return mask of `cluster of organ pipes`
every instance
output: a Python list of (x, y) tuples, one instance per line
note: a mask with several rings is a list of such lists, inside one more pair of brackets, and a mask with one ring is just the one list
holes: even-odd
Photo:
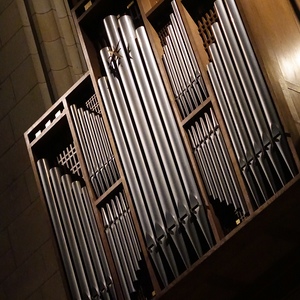
[(104, 193), (115, 182), (118, 180), (119, 176), (116, 164), (114, 157), (103, 122), (102, 116), (98, 113), (82, 108), (78, 108), (74, 103), (70, 108), (78, 137), (86, 164), (90, 179), (97, 197)]
[[(199, 118), (191, 124), (187, 130), (189, 135), (195, 157), (205, 185), (208, 194), (213, 200), (222, 202), (228, 206), (231, 206), (233, 214), (231, 214), (223, 207), (224, 211), (227, 212), (227, 216), (222, 217), (217, 215), (219, 210), (215, 209), (216, 214), (219, 218), (222, 226), (224, 228), (230, 229), (230, 224), (231, 222), (231, 229), (236, 226), (235, 222), (239, 222), (244, 216), (248, 214), (248, 210), (243, 198), (227, 148), (224, 141), (222, 133), (220, 130), (219, 125), (211, 108), (209, 112), (205, 112), (203, 116)], [(229, 218), (234, 218), (230, 222)]]
[[(204, 207), (169, 101), (167, 94), (144, 27), (135, 28), (132, 19), (127, 15), (119, 17), (109, 16), (103, 20), (109, 46), (100, 50), (100, 56), (106, 75), (98, 79), (101, 97), (106, 111), (142, 231), (146, 246), (164, 288), (214, 245), (214, 241)], [(206, 67), (242, 174), (257, 207), (271, 197), (297, 173), (283, 130), (241, 20), (234, 0), (215, 0), (218, 21), (211, 26), (215, 42), (208, 47), (213, 61)], [(37, 166), (73, 299), (117, 299), (114, 285), (86, 187), (58, 167), (49, 167), (47, 159), (38, 159)], [(236, 219), (242, 219), (248, 212), (238, 181), (213, 109), (209, 108), (185, 125), (207, 193), (213, 201), (217, 217), (217, 202), (231, 208)], [(183, 118), (187, 116), (208, 97), (203, 80), (175, 1), (171, 1), (172, 11), (163, 47), (164, 53), (162, 58), (177, 102)], [(141, 251), (125, 196), (122, 192), (117, 192), (100, 204), (100, 213), (124, 298), (131, 299), (136, 295), (139, 280), (138, 275), (142, 261)], [(91, 182), (98, 197), (119, 179), (119, 175), (101, 115), (88, 109), (78, 108), (74, 103), (70, 108), (71, 113)], [(68, 168), (68, 161), (64, 162), (65, 151), (58, 158), (59, 163), (64, 163)], [(81, 175), (77, 160), (75, 173)], [(76, 148), (72, 145), (66, 151), (74, 152)], [(225, 219), (223, 230), (228, 225)], [(219, 216), (221, 226), (223, 216)]]
[(214, 4), (219, 21), (211, 25), (216, 42), (209, 47), (212, 59), (207, 68), (220, 108), (222, 112), (241, 171), (257, 206), (262, 204), (274, 194), (294, 176), (297, 172), (284, 132), (263, 77), (234, 0), (217, 0)]
[(63, 174), (60, 167), (49, 167), (49, 162), (45, 159), (38, 159), (37, 166), (42, 185), (58, 244), (70, 289), (72, 299), (99, 299), (103, 299), (108, 300), (117, 298), (111, 274), (97, 226), (87, 190), (78, 180), (73, 180), (70, 174)]
[(120, 281), (120, 283), (125, 299), (131, 299), (131, 295), (137, 292), (135, 285), (138, 284), (138, 273), (142, 259), (141, 254), (141, 250), (131, 216), (130, 211), (126, 203), (123, 193), (120, 192), (119, 194), (113, 197), (106, 204), (106, 206), (101, 208), (101, 213), (104, 226), (108, 241), (116, 267)]
[(164, 287), (190, 265), (196, 258), (201, 257), (203, 253), (213, 246), (213, 240), (203, 203), (196, 184), (166, 92), (145, 30), (143, 26), (135, 28), (130, 17), (126, 15), (119, 17), (109, 16), (103, 20), (110, 47), (105, 47), (99, 51), (106, 74), (98, 80), (101, 95), (110, 123), (133, 200), (141, 226), (147, 248)]
[(183, 118), (189, 114), (205, 100), (208, 96), (207, 92), (195, 55), (193, 51), (186, 31), (175, 0), (171, 4), (173, 11), (170, 15), (170, 19), (171, 23), (167, 26), (167, 35), (163, 39), (163, 49), (164, 53), (162, 57), (172, 88), (179, 109)]

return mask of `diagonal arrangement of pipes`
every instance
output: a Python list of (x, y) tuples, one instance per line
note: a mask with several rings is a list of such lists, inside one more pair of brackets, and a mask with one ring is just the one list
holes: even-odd
[(77, 108), (76, 104), (72, 104), (70, 109), (75, 126), (78, 137), (86, 164), (90, 178), (92, 184), (97, 197), (104, 193), (111, 185), (118, 180), (119, 176), (113, 153), (108, 138), (104, 125), (103, 120), (100, 114), (83, 108)]
[(132, 221), (130, 212), (127, 207), (123, 193), (120, 193), (111, 198), (106, 204), (106, 206), (101, 208), (101, 212), (104, 225), (109, 244), (119, 276), (122, 289), (125, 299), (131, 299), (131, 295), (137, 292), (135, 285), (137, 285), (139, 280), (137, 274), (140, 269), (141, 259), (142, 261), (141, 250)]
[(101, 59), (107, 75), (99, 78), (98, 82), (103, 102), (106, 109), (127, 180), (131, 191), (148, 250), (164, 287), (184, 270), (190, 266), (193, 259), (200, 256), (208, 249), (213, 246), (213, 240), (203, 204), (174, 118), (164, 86), (144, 26), (135, 28), (130, 17), (125, 15), (119, 18), (115, 16), (109, 16), (104, 19), (104, 25), (108, 38), (110, 46), (100, 50)]
[(209, 112), (204, 113), (203, 117), (199, 118), (187, 129), (193, 149), (194, 154), (208, 194), (211, 197), (215, 212), (219, 219), (224, 231), (228, 232), (236, 226), (236, 223), (240, 222), (248, 213), (248, 209), (240, 189), (225, 142), (212, 108), (211, 107)]
[(180, 15), (176, 1), (171, 1), (171, 4), (173, 11), (170, 15), (171, 24), (167, 26), (167, 30), (168, 34), (165, 38), (163, 49), (164, 53), (162, 57), (172, 88), (177, 103), (182, 116), (184, 118), (203, 102), (208, 96), (208, 95), (196, 58), (191, 46), (187, 33)]
[[(211, 108), (210, 115), (206, 113), (198, 120), (190, 122), (186, 129), (188, 133), (195, 157), (210, 199), (224, 232), (228, 232), (232, 229), (248, 214), (248, 210), (239, 187), (228, 152), (223, 140), (222, 134), (219, 128), (212, 109)], [(173, 11), (170, 15), (171, 24), (166, 27), (168, 34), (161, 40), (167, 44), (163, 46), (164, 54), (162, 56), (173, 91), (183, 117), (185, 117), (207, 98), (207, 93), (201, 77), (200, 71), (176, 3), (176, 1), (170, 1)], [(194, 78), (198, 78), (196, 82)]]
[(219, 21), (211, 25), (216, 42), (209, 47), (213, 62), (208, 65), (208, 70), (218, 102), (220, 106), (242, 173), (257, 206), (259, 206), (272, 196), (296, 174), (296, 168), (286, 140), (284, 132), (263, 77), (234, 0), (218, 0), (214, 3)]
[(86, 187), (81, 185), (78, 180), (73, 180), (71, 175), (62, 173), (59, 167), (49, 167), (49, 162), (45, 159), (38, 159), (37, 166), (54, 230), (65, 269), (67, 278), (72, 296), (72, 299), (84, 299), (88, 300), (93, 299), (117, 299), (113, 281), (95, 219)]

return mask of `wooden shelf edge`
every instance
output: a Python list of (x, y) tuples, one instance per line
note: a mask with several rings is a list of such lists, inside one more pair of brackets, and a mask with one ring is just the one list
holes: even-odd
[(94, 206), (98, 206), (103, 200), (104, 202), (106, 198), (117, 189), (120, 188), (118, 187), (122, 184), (122, 180), (121, 178), (119, 179), (111, 186), (96, 200), (94, 204), (96, 205)]
[(211, 100), (209, 96), (207, 99), (206, 99), (195, 109), (184, 119), (182, 120), (181, 125), (181, 126), (185, 127), (186, 125), (187, 124), (199, 114), (202, 112), (205, 107), (211, 103)]

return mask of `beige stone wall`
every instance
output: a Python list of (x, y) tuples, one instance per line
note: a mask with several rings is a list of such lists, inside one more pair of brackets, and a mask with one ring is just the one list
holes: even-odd
[[(25, 299), (67, 299), (56, 252), (52, 240), (50, 223), (46, 212), (38, 194), (24, 140), (23, 134), (46, 110), (51, 104), (50, 98), (42, 68), (23, 0), (0, 0), (0, 153), (0, 300)], [(64, 1), (34, 0), (36, 3), (43, 4), (51, 3), (52, 15), (55, 20), (65, 62), (62, 68), (69, 73), (69, 78), (62, 83), (57, 90), (57, 94), (63, 94), (82, 74), (85, 68), (79, 63), (78, 50), (74, 39), (70, 33), (67, 22), (68, 15), (57, 15), (56, 11), (63, 12), (54, 6), (60, 4)], [(65, 23), (62, 27), (58, 26), (59, 23)], [(49, 42), (42, 39), (42, 43)], [(49, 50), (49, 55), (54, 54)]]

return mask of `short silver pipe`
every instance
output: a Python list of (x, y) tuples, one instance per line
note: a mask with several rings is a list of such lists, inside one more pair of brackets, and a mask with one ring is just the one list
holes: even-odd
[(222, 189), (220, 185), (220, 179), (217, 172), (216, 167), (216, 162), (212, 156), (211, 154), (211, 150), (208, 143), (207, 143), (202, 131), (202, 123), (200, 126), (199, 121), (195, 122), (195, 127), (197, 135), (199, 140), (199, 144), (204, 154), (204, 159), (206, 159), (208, 167), (208, 169), (211, 175), (214, 185), (216, 193), (216, 198), (223, 202), (224, 198)]
[(181, 52), (184, 63), (188, 71), (189, 79), (190, 77), (190, 82), (194, 82), (192, 81), (196, 80), (196, 75), (193, 69), (190, 58), (189, 57), (183, 38), (180, 32), (179, 26), (175, 16), (174, 13), (170, 13), (170, 18), (173, 30), (174, 30), (174, 38), (175, 36), (178, 43), (178, 47), (180, 47)]
[(168, 25), (167, 27), (168, 33), (169, 31), (170, 44), (166, 43), (172, 47), (175, 55), (176, 55), (176, 59), (180, 68), (182, 76), (183, 81), (185, 85), (185, 88), (189, 88), (187, 87), (189, 86), (191, 81), (190, 80), (189, 75), (187, 71), (183, 55), (179, 46), (180, 46), (174, 31), (173, 26), (174, 25)]
[(110, 185), (109, 180), (109, 179), (106, 172), (104, 163), (103, 158), (100, 151), (98, 147), (97, 140), (94, 129), (92, 126), (91, 121), (89, 117), (89, 112), (80, 108), (79, 111), (81, 111), (82, 117), (84, 121), (89, 137), (88, 139), (89, 141), (93, 159), (95, 162), (95, 168), (97, 173), (98, 171), (101, 175), (101, 181), (103, 182), (104, 188), (103, 192), (108, 189)]
[(112, 150), (104, 124), (103, 119), (100, 115), (96, 115), (95, 118), (95, 120), (96, 126), (100, 134), (100, 137), (104, 147), (108, 163), (111, 169), (115, 181), (117, 181), (119, 177), (119, 174), (114, 155), (112, 151)]
[(88, 172), (89, 176), (92, 176), (94, 172), (92, 166), (92, 162), (91, 164), (90, 157), (88, 151), (88, 150), (80, 122), (77, 111), (77, 106), (74, 104), (70, 106), (71, 114), (73, 118), (74, 123), (77, 135), (80, 143), (81, 149), (83, 153), (84, 158)]
[(98, 156), (102, 166), (105, 171), (107, 178), (109, 188), (114, 182), (115, 182), (113, 172), (110, 167), (108, 159), (106, 154), (106, 150), (104, 148), (104, 144), (101, 138), (101, 136), (95, 120), (95, 115), (92, 111), (91, 113), (87, 112), (87, 116), (90, 120), (91, 128), (94, 134), (94, 137)]
[[(168, 67), (165, 69), (169, 70), (171, 83), (172, 81), (174, 85), (174, 90), (173, 90), (175, 97), (177, 97), (182, 93), (179, 82), (178, 78), (178, 74), (175, 72), (174, 65), (170, 56), (169, 48), (166, 44), (163, 48), (164, 53), (163, 56), (165, 64)], [(138, 35), (138, 31), (142, 31), (138, 27), (137, 32), (137, 37)], [(141, 28), (143, 28), (142, 26)]]
[(113, 281), (109, 265), (108, 264), (106, 253), (105, 253), (101, 238), (99, 232), (92, 206), (91, 201), (88, 194), (87, 187), (85, 186), (81, 188), (82, 192), (82, 198), (83, 204), (87, 213), (87, 216), (89, 224), (94, 240), (94, 244), (97, 250), (97, 255), (100, 260), (103, 271), (105, 278), (106, 285), (113, 299), (117, 299)]
[(125, 198), (121, 192), (120, 191), (119, 195), (116, 200), (116, 203), (119, 210), (120, 215), (122, 215), (126, 221), (126, 222), (128, 229), (129, 234), (132, 238), (135, 251), (135, 254), (139, 262), (140, 261), (142, 260), (141, 253), (141, 248), (140, 243), (138, 239), (137, 234), (132, 218), (131, 212), (129, 207), (127, 206)]
[(211, 126), (212, 126), (214, 132), (218, 143), (220, 148), (225, 162), (226, 168), (231, 179), (231, 184), (232, 182), (234, 192), (232, 193), (234, 196), (235, 207), (238, 209), (240, 206), (242, 209), (243, 215), (249, 214), (248, 213), (248, 209), (241, 191), (241, 189), (238, 183), (237, 178), (235, 172), (233, 168), (232, 162), (229, 156), (228, 150), (224, 140), (223, 135), (220, 129), (218, 122), (212, 109), (211, 107), (210, 111), (212, 122)]
[(114, 225), (116, 229), (115, 232), (114, 239), (118, 238), (119, 239), (122, 250), (118, 251), (123, 251), (125, 259), (126, 265), (128, 269), (130, 276), (132, 284), (133, 283), (137, 281), (137, 277), (135, 272), (136, 270), (137, 262), (135, 262), (130, 251), (130, 241), (126, 240), (126, 237), (124, 232), (124, 228), (123, 228), (118, 215), (114, 201), (114, 199), (111, 199), (109, 203), (106, 204), (106, 208), (109, 218), (109, 220), (111, 216), (111, 227)]
[[(84, 234), (87, 240), (87, 245), (89, 249), (90, 254), (92, 263), (95, 270), (95, 274), (100, 290), (100, 292), (104, 299), (110, 299), (107, 297), (108, 289), (105, 278), (98, 251), (96, 247), (95, 239), (92, 232), (91, 225), (88, 218), (89, 212), (86, 208), (84, 203), (82, 187), (79, 181), (73, 181), (71, 185), (72, 185), (72, 190), (74, 194), (76, 204), (80, 213), (80, 216), (83, 228)], [(106, 259), (102, 256), (102, 260)]]
[(195, 71), (195, 75), (200, 74), (200, 70), (196, 59), (189, 40), (185, 27), (183, 23), (182, 18), (177, 5), (176, 1), (172, 0), (174, 1), (171, 1), (171, 5), (175, 16), (178, 23), (180, 32), (183, 39), (187, 48), (189, 54), (190, 60), (191, 58), (192, 65)]
[(227, 205), (231, 204), (233, 201), (234, 195), (232, 187), (232, 183), (228, 176), (229, 175), (226, 166), (222, 152), (218, 143), (216, 139), (209, 115), (205, 112), (202, 121), (200, 118), (200, 123), (207, 136), (207, 140), (209, 140), (211, 144), (210, 148), (212, 151), (212, 157), (216, 162), (216, 171), (217, 171), (224, 197), (225, 202), (226, 200)]
[(86, 239), (84, 234), (83, 229), (79, 215), (79, 212), (75, 204), (76, 200), (73, 195), (72, 190), (72, 182), (70, 174), (66, 174), (61, 176), (61, 180), (62, 186), (64, 193), (67, 206), (69, 210), (70, 218), (73, 225), (74, 234), (76, 237), (78, 248), (81, 254), (81, 258), (85, 269), (87, 281), (89, 285), (91, 293), (91, 298), (100, 298), (100, 293), (97, 281), (95, 275), (89, 252)]
[(119, 220), (125, 240), (128, 245), (129, 252), (132, 259), (132, 262), (134, 266), (134, 270), (136, 271), (140, 269), (139, 264), (139, 259), (136, 253), (135, 244), (135, 237), (130, 234), (128, 220), (124, 217), (122, 209), (121, 210), (119, 199), (117, 195), (114, 198), (115, 203), (111, 199), (111, 204), (115, 219)]
[[(128, 272), (126, 275), (126, 268), (123, 269), (123, 264), (124, 266), (125, 262), (124, 256), (122, 260), (121, 259), (118, 253), (122, 253), (119, 248), (121, 247), (120, 244), (116, 245), (110, 225), (107, 214), (106, 210), (102, 207), (101, 209), (101, 213), (105, 231), (114, 262), (117, 272), (121, 287), (124, 297), (126, 300), (130, 300), (131, 298), (130, 293), (134, 291), (134, 288), (131, 283), (130, 280)], [(129, 288), (127, 285), (128, 282), (132, 287), (132, 288), (131, 292)]]
[(214, 197), (213, 194), (213, 190), (211, 178), (210, 174), (207, 169), (206, 163), (203, 159), (202, 151), (198, 151), (200, 150), (199, 143), (196, 142), (196, 137), (197, 139), (196, 132), (194, 126), (192, 126), (188, 129), (188, 133), (191, 144), (195, 158), (199, 169), (201, 173), (201, 176), (205, 185), (208, 195)]

